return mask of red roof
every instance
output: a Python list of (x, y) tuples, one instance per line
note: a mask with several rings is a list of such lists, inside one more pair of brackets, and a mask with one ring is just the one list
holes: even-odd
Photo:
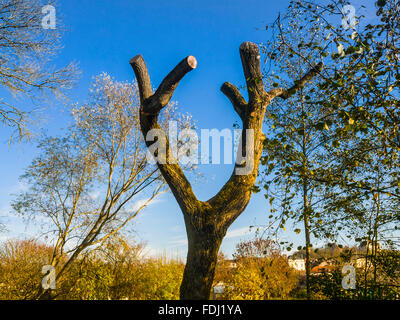
[(313, 273), (316, 273), (329, 272), (335, 269), (335, 266), (328, 265), (326, 266), (316, 266), (311, 269), (312, 274)]

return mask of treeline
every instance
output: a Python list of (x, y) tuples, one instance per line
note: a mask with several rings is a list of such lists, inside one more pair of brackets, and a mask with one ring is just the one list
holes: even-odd
[[(40, 295), (43, 276), (41, 268), (49, 263), (54, 248), (32, 240), (9, 240), (0, 246), (0, 300), (36, 299), (93, 300), (172, 300), (179, 299), (179, 291), (185, 264), (180, 260), (163, 257), (151, 258), (144, 256), (144, 245), (132, 243), (121, 237), (116, 237), (94, 250), (81, 255), (62, 276), (56, 280), (56, 289), (48, 291), (46, 296)], [(287, 299), (305, 299), (307, 295), (305, 273), (290, 266), (289, 259), (302, 259), (305, 250), (297, 251), (289, 258), (281, 252), (278, 242), (257, 237), (254, 239), (238, 243), (232, 259), (228, 259), (224, 254), (220, 252), (216, 269), (211, 299), (253, 300)], [(320, 269), (311, 273), (310, 280), (310, 288), (313, 299), (398, 299), (400, 295), (400, 251), (381, 250), (376, 260), (372, 263), (366, 260), (366, 247), (342, 247), (327, 245), (324, 247), (312, 250), (312, 266)], [(343, 289), (342, 267), (347, 264), (355, 265), (356, 289)], [(374, 276), (380, 283), (373, 283)]]
[[(272, 240), (256, 237), (255, 239), (238, 243), (232, 260), (226, 260), (223, 255), (220, 255), (215, 277), (215, 284), (224, 283), (226, 290), (220, 297), (226, 299), (268, 300), (273, 299), (307, 299), (309, 294), (313, 299), (321, 300), (338, 299), (354, 300), (377, 299), (396, 300), (400, 298), (400, 250), (379, 249), (376, 256), (372, 257), (368, 254), (369, 250), (365, 245), (348, 247), (329, 243), (322, 247), (310, 250), (310, 264), (312, 269), (308, 280), (304, 269), (294, 268), (288, 261), (298, 259), (305, 261), (306, 254), (304, 249), (295, 252), (289, 257), (282, 253), (279, 243)], [(343, 266), (354, 266), (355, 287), (349, 289), (344, 286), (342, 282), (347, 281), (349, 274), (343, 271)], [(307, 293), (307, 279), (310, 283)]]
[[(178, 259), (169, 259), (165, 257), (153, 258), (146, 257), (143, 253), (143, 245), (130, 243), (123, 238), (118, 237), (108, 241), (97, 248), (79, 256), (62, 276), (56, 280), (56, 289), (48, 291), (46, 296), (41, 295), (41, 285), (43, 277), (42, 267), (50, 263), (54, 248), (33, 240), (10, 240), (2, 244), (0, 248), (0, 299), (52, 299), (102, 300), (107, 299), (119, 300), (123, 299), (144, 300), (170, 300), (179, 299), (179, 290), (183, 275), (184, 263)], [(248, 299), (252, 300), (275, 299), (288, 299), (296, 297), (300, 278), (298, 272), (289, 266), (286, 256), (281, 254), (275, 243), (268, 240), (258, 239), (239, 243), (233, 259), (228, 259), (220, 252), (213, 286), (220, 285), (224, 286), (223, 299)], [(212, 292), (209, 298), (214, 298)]]
[[(310, 288), (312, 299), (387, 299), (394, 300), (400, 298), (400, 251), (388, 248), (379, 248), (375, 251), (371, 251), (371, 245), (365, 242), (358, 246), (345, 246), (329, 243), (323, 247), (310, 250), (310, 260), (313, 273), (310, 278)], [(341, 268), (346, 265), (354, 267), (355, 287), (350, 289), (345, 289), (342, 282), (349, 278), (349, 273)], [(302, 258), (306, 256), (304, 248), (292, 254), (291, 258), (296, 259)]]
[[(146, 258), (142, 256), (143, 245), (131, 244), (120, 237), (78, 257), (64, 275), (56, 280), (56, 288), (45, 296), (41, 296), (42, 299), (95, 300), (120, 300), (124, 299), (145, 300), (153, 299), (158, 300), (171, 300), (179, 298), (179, 288), (182, 277), (184, 265), (179, 259), (155, 258)], [(0, 299), (25, 300), (35, 299), (41, 295), (41, 285), (44, 274), (42, 274), (42, 267), (49, 264), (54, 248), (48, 246), (33, 240), (10, 240), (2, 244), (0, 251)]]

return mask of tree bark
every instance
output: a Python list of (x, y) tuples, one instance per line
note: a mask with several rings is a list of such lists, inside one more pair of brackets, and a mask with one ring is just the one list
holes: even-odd
[(183, 278), (180, 289), (180, 299), (187, 299), (195, 300), (199, 299), (207, 299), (209, 298), (213, 281), (219, 248), (224, 235), (213, 232), (207, 232), (207, 230), (197, 230), (189, 223), (187, 226), (188, 246), (187, 261), (184, 272)]
[[(231, 177), (215, 196), (206, 201), (199, 201), (196, 197), (188, 180), (170, 150), (168, 138), (164, 136), (166, 147), (163, 155), (158, 154), (158, 158), (166, 161), (158, 161), (157, 165), (182, 210), (185, 222), (188, 239), (188, 251), (185, 269), (180, 291), (180, 299), (209, 299), (219, 247), (228, 228), (245, 209), (251, 198), (251, 189), (256, 181), (260, 159), (262, 154), (264, 135), (261, 131), (266, 108), (275, 97), (288, 98), (321, 70), (323, 65), (319, 64), (289, 90), (277, 89), (266, 92), (264, 88), (260, 66), (260, 53), (257, 45), (250, 42), (244, 42), (240, 47), (240, 55), (247, 86), (248, 102), (242, 97), (239, 91), (234, 85), (227, 82), (222, 85), (221, 90), (228, 98), (242, 121), (243, 127), (241, 146), (238, 151), (238, 155), (248, 155), (250, 151), (253, 157), (235, 165)], [(145, 138), (152, 129), (160, 129), (157, 119), (162, 108), (166, 106), (179, 82), (187, 73), (196, 68), (197, 62), (193, 56), (189, 56), (181, 61), (162, 81), (157, 90), (153, 94), (147, 67), (142, 56), (138, 55), (131, 59), (130, 63), (135, 73), (139, 87), (141, 107), (140, 115), (141, 129)], [(251, 130), (253, 134), (250, 140), (247, 135), (247, 130)], [(154, 141), (146, 141), (148, 148), (152, 145)], [(248, 172), (243, 173), (243, 168), (250, 168)]]
[(307, 299), (310, 300), (311, 298), (311, 289), (310, 284), (311, 270), (310, 249), (310, 243), (311, 243), (310, 239), (309, 222), (309, 218), (308, 213), (306, 207), (304, 214), (304, 223), (306, 244), (305, 248), (306, 258), (306, 289)]

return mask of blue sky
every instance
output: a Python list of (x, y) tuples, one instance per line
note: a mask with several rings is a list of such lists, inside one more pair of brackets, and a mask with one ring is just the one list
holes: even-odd
[[(78, 62), (82, 73), (80, 81), (70, 93), (71, 102), (81, 102), (85, 100), (92, 77), (104, 71), (119, 80), (133, 80), (134, 75), (129, 63), (130, 58), (139, 53), (143, 55), (149, 69), (153, 85), (157, 86), (166, 74), (185, 56), (194, 55), (198, 62), (198, 67), (183, 79), (175, 92), (173, 99), (178, 102), (180, 109), (191, 114), (198, 128), (230, 128), (238, 119), (229, 101), (219, 90), (223, 82), (229, 81), (237, 85), (243, 85), (244, 81), (238, 48), (243, 41), (262, 42), (267, 40), (269, 35), (265, 30), (265, 25), (274, 21), (280, 11), (284, 11), (289, 1), (236, 1), (185, 1), (171, 0), (167, 1), (99, 0), (69, 0), (60, 2), (56, 16), (62, 19), (66, 30), (62, 42), (64, 47), (55, 61), (59, 66), (73, 60)], [(143, 212), (129, 228), (135, 231), (137, 241), (147, 241), (149, 253), (163, 253), (185, 257), (186, 238), (182, 214), (172, 195), (167, 193)], [(0, 182), (0, 215), (10, 231), (1, 237), (30, 237), (36, 230), (22, 226), (21, 221), (9, 214), (10, 193), (15, 193), (23, 187), (17, 180), (36, 153), (34, 145), (25, 143), (8, 146), (7, 140), (11, 131), (0, 128), (1, 169), (2, 175)], [(233, 252), (234, 246), (240, 239), (247, 239), (248, 226), (265, 224), (268, 213), (267, 203), (262, 194), (255, 194), (244, 213), (232, 224), (221, 250), (229, 254)], [(228, 178), (232, 170), (232, 165), (210, 165), (199, 169), (208, 179), (192, 183), (199, 200), (206, 200), (215, 194)], [(57, 134), (68, 125), (69, 118), (55, 102), (45, 113), (47, 121), (41, 125), (51, 134)], [(300, 244), (302, 240), (301, 236), (296, 236), (289, 230), (281, 236), (291, 239)]]

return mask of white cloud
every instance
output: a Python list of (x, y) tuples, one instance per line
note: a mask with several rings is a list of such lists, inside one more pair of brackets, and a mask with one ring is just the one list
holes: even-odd
[(172, 227), (171, 226), (170, 231), (176, 233), (180, 233), (184, 231), (184, 228), (180, 225), (176, 225)]
[(187, 251), (186, 252), (186, 249), (177, 250), (179, 249), (173, 250), (170, 248), (155, 248), (151, 246), (146, 246), (143, 250), (140, 255), (140, 257), (144, 259), (149, 258), (159, 258), (161, 257), (169, 259), (179, 259), (183, 261), (185, 260)]
[[(127, 208), (127, 211), (133, 213), (134, 213), (142, 207), (148, 200), (149, 199), (141, 199), (137, 201), (136, 201), (131, 205)], [(147, 204), (146, 208), (147, 208), (155, 204), (156, 203), (162, 202), (163, 201), (159, 198), (156, 198)]]
[(0, 217), (7, 218), (13, 218), (16, 216), (11, 212), (11, 208), (8, 204), (7, 206), (4, 206), (0, 208)]
[(0, 243), (5, 242), (10, 239), (10, 237), (6, 235), (1, 235), (0, 233)]
[(28, 184), (25, 183), (21, 181), (20, 180), (17, 184), (13, 185), (10, 189), (10, 193), (12, 194), (21, 193), (19, 192), (24, 192), (28, 191), (29, 187)]
[(172, 247), (176, 247), (185, 246), (189, 243), (188, 242), (186, 238), (179, 237), (175, 237), (175, 239), (169, 241), (168, 244), (172, 246)]
[(99, 198), (101, 194), (101, 192), (99, 191), (93, 191), (88, 194), (88, 195), (91, 200), (95, 200)]
[(140, 254), (140, 257), (144, 258), (149, 257), (155, 257), (159, 255), (160, 251), (160, 250), (157, 249), (150, 246), (146, 246)]
[(242, 228), (234, 229), (227, 232), (225, 239), (228, 239), (243, 236), (250, 235), (254, 233), (255, 231), (255, 229), (251, 229), (248, 227), (244, 227)]

